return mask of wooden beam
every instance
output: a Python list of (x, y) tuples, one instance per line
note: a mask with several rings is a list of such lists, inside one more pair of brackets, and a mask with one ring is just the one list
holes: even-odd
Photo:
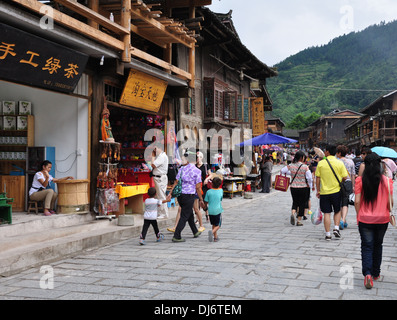
[(79, 14), (91, 20), (96, 22), (106, 28), (120, 35), (129, 34), (129, 30), (113, 22), (107, 18), (85, 6), (81, 4), (76, 1), (66, 0), (53, 0), (56, 2), (61, 4)]
[[(169, 42), (181, 43), (182, 44), (189, 48), (193, 47), (195, 44), (195, 39), (193, 39), (186, 35), (184, 38), (174, 34), (168, 30), (166, 28), (161, 22), (153, 18), (146, 14), (145, 14), (141, 11), (143, 6), (140, 5), (140, 2), (136, 3), (132, 3), (131, 13), (135, 17), (158, 29), (158, 31), (165, 34), (169, 36), (170, 40)], [(188, 41), (188, 37), (189, 39), (191, 41)]]
[[(124, 44), (119, 40), (114, 38), (107, 34), (95, 29), (80, 21), (58, 11), (54, 9), (53, 12), (53, 17), (54, 21), (70, 29), (86, 36), (119, 51), (124, 51)], [(31, 10), (40, 15), (43, 15), (44, 10), (41, 10), (41, 8), (46, 5), (35, 0), (11, 0), (15, 3), (17, 3)]]
[(178, 75), (182, 78), (189, 81), (192, 79), (192, 75), (189, 73), (179, 68), (178, 68), (167, 62), (151, 55), (143, 51), (133, 47), (131, 47), (131, 55), (149, 62), (172, 72)]

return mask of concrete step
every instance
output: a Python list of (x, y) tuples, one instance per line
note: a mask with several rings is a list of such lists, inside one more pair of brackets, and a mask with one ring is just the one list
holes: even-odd
[[(2, 226), (0, 229), (0, 276), (8, 276), (27, 269), (33, 267), (45, 265), (57, 260), (75, 255), (87, 250), (104, 246), (132, 237), (136, 237), (140, 234), (143, 222), (143, 215), (134, 215), (134, 226), (117, 226), (117, 219), (110, 220), (104, 219), (95, 220), (94, 216), (90, 214), (86, 215), (77, 214), (64, 217), (60, 215), (33, 219), (13, 225)], [(170, 210), (170, 218), (158, 220), (160, 230), (164, 230), (169, 226), (173, 226), (176, 214), (176, 210)], [(9, 232), (8, 228), (13, 229)]]

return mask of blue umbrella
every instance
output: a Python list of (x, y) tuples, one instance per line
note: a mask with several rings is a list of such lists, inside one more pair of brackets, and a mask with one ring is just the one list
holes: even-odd
[(281, 144), (296, 143), (299, 141), (270, 133), (266, 133), (261, 135), (245, 141), (239, 144), (237, 144), (241, 147), (245, 145), (250, 145), (255, 146), (271, 144)]
[(397, 152), (394, 150), (390, 148), (386, 147), (382, 147), (378, 146), (371, 149), (372, 151), (373, 152), (379, 155), (380, 157), (385, 158), (397, 158)]

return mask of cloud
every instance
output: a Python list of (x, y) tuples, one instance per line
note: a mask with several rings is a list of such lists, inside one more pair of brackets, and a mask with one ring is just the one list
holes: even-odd
[(335, 37), (355, 31), (362, 30), (370, 25), (384, 21), (388, 22), (397, 18), (397, 1), (393, 0), (282, 0), (275, 1), (265, 0), (249, 0), (249, 7), (245, 1), (237, 0), (213, 0), (213, 4), (209, 7), (212, 11), (224, 13), (233, 10), (232, 18), (238, 33), (243, 43), (262, 61), (271, 66), (308, 47), (326, 44)]

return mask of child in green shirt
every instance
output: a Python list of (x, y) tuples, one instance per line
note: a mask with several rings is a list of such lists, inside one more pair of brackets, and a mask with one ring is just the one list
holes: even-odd
[(213, 188), (208, 190), (205, 196), (204, 202), (207, 208), (208, 206), (208, 210), (211, 226), (212, 224), (212, 230), (209, 230), (208, 237), (210, 242), (215, 241), (213, 242), (219, 241), (218, 235), (218, 231), (221, 226), (222, 219), (221, 215), (223, 211), (222, 204), (221, 204), (223, 197), (223, 191), (220, 187), (222, 182), (221, 178), (215, 177), (212, 182)]

